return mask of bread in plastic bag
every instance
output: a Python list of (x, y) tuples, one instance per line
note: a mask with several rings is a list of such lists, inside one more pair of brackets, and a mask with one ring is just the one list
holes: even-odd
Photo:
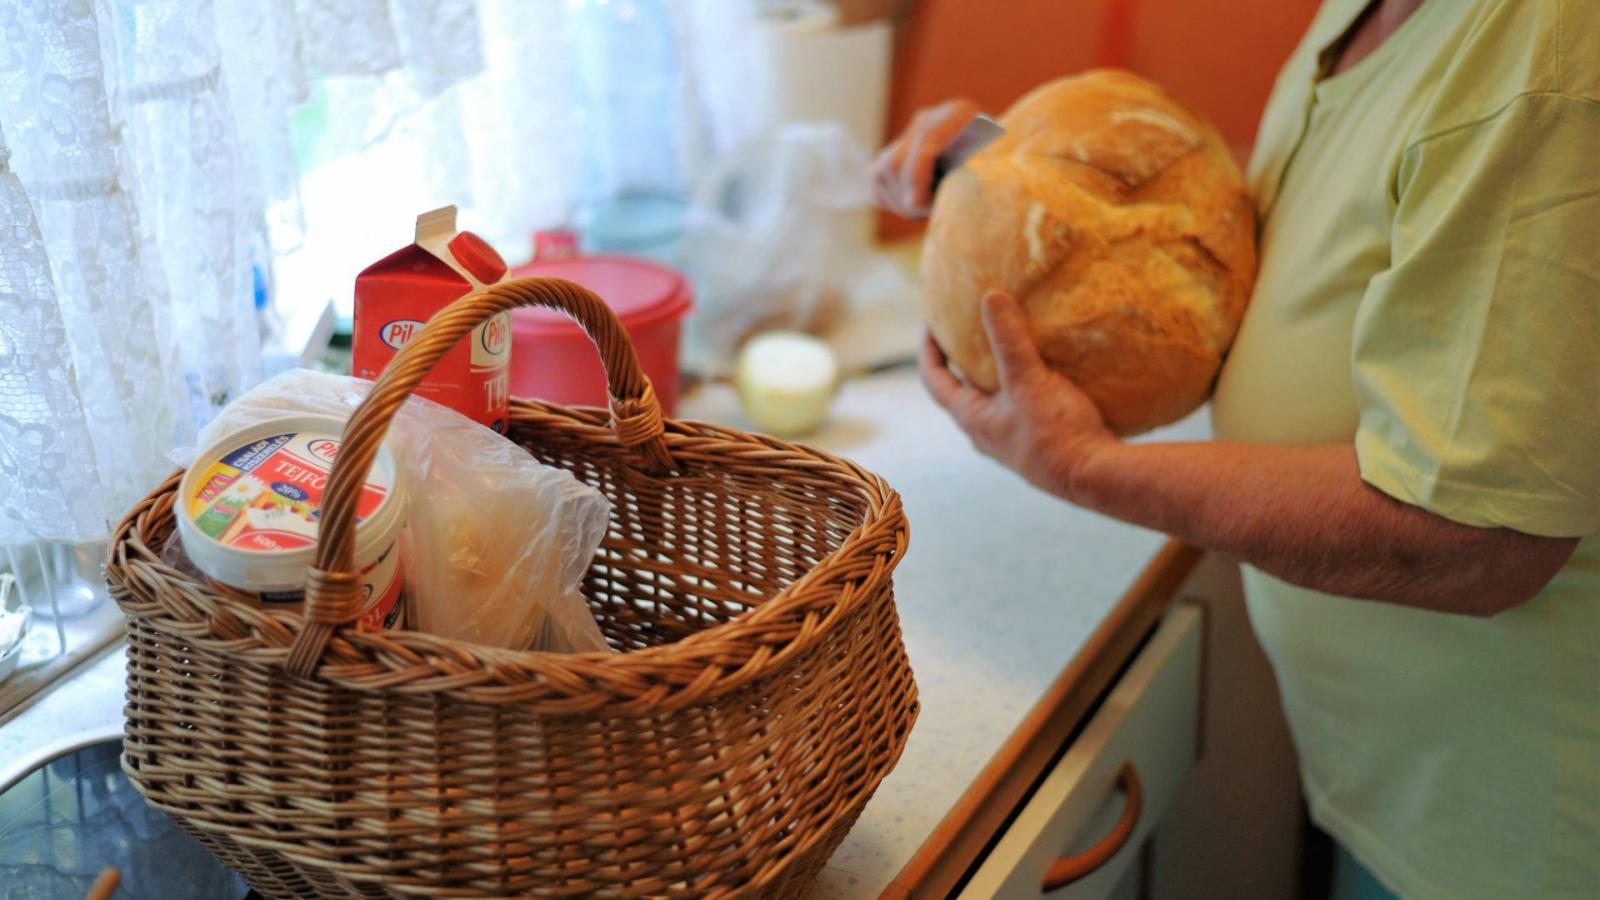
[[(557, 652), (610, 651), (581, 591), (581, 580), (605, 533), (611, 507), (604, 495), (561, 469), (544, 465), (518, 445), (446, 407), (418, 397), (409, 397), (391, 423), (388, 443), (408, 484), (411, 500), (404, 533), (405, 591), (409, 628), (487, 646)], [(199, 446), (208, 446), (227, 433), (285, 413), (319, 413), (348, 418), (372, 386), (369, 381), (300, 369), (281, 373), (234, 400), (202, 432)], [(173, 456), (186, 465), (194, 454), (180, 451)]]

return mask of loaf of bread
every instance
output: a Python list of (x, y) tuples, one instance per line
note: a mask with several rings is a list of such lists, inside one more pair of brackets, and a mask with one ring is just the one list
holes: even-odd
[(1130, 435), (1175, 421), (1204, 403), (1248, 301), (1256, 270), (1253, 206), (1229, 150), (1215, 129), (1155, 85), (1127, 72), (1098, 70), (1047, 83), (1020, 99), (1000, 120), (1007, 133), (946, 177), (937, 193), (923, 256), (924, 294), (931, 331), (958, 373), (985, 391), (997, 387), (995, 366), (980, 317), (980, 300), (989, 290), (1001, 289), (1018, 298), (1043, 359), (1090, 394), (1114, 432)]

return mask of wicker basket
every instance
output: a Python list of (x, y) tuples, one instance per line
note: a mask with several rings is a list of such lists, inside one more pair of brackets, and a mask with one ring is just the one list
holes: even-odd
[[(351, 419), (332, 475), (304, 615), (253, 609), (165, 566), (156, 553), (173, 529), (176, 475), (141, 502), (117, 528), (107, 578), (130, 622), (124, 769), (145, 796), (271, 898), (544, 896), (793, 897), (803, 894), (899, 756), (917, 712), (916, 694), (893, 605), (891, 572), (907, 547), (907, 524), (897, 495), (879, 478), (846, 461), (799, 445), (704, 424), (664, 421), (626, 335), (603, 301), (580, 287), (552, 279), (517, 279), (456, 301), (396, 357)], [(362, 631), (353, 626), (360, 602), (351, 568), (354, 500), (392, 416), (435, 361), (478, 323), (501, 311), (532, 303), (566, 311), (582, 324), (602, 352), (613, 396), (611, 411), (513, 401), (510, 437), (545, 463), (565, 468), (606, 494), (614, 506), (609, 531), (585, 578), (585, 594), (616, 654), (548, 655), (486, 648), (410, 631)]]

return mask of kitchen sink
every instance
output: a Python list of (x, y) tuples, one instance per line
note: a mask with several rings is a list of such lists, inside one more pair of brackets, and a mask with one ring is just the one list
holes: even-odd
[(80, 900), (103, 869), (116, 868), (121, 875), (118, 900), (215, 900), (248, 896), (248, 884), (159, 811), (149, 806), (120, 769), (120, 738), (95, 740), (41, 763), (0, 792), (0, 900)]

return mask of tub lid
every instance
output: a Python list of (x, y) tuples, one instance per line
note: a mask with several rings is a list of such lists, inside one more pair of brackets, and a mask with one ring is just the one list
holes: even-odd
[[(338, 420), (319, 421), (312, 417), (292, 417), (262, 423), (226, 438), (201, 456), (184, 479), (180, 501), (189, 528), (228, 548), (251, 552), (279, 552), (308, 548), (315, 545), (328, 478), (341, 442)], [(378, 453), (357, 504), (357, 525), (377, 516), (388, 520), (392, 514), (395, 475), (393, 460), (386, 451)]]
[[(593, 291), (606, 300), (628, 331), (647, 327), (664, 319), (681, 316), (690, 308), (692, 293), (687, 279), (674, 269), (646, 260), (617, 256), (595, 255), (531, 262), (512, 271), (513, 276), (554, 277), (572, 281)], [(562, 313), (542, 308), (521, 308), (513, 311), (513, 334), (520, 336), (582, 336), (582, 329), (576, 322)]]

